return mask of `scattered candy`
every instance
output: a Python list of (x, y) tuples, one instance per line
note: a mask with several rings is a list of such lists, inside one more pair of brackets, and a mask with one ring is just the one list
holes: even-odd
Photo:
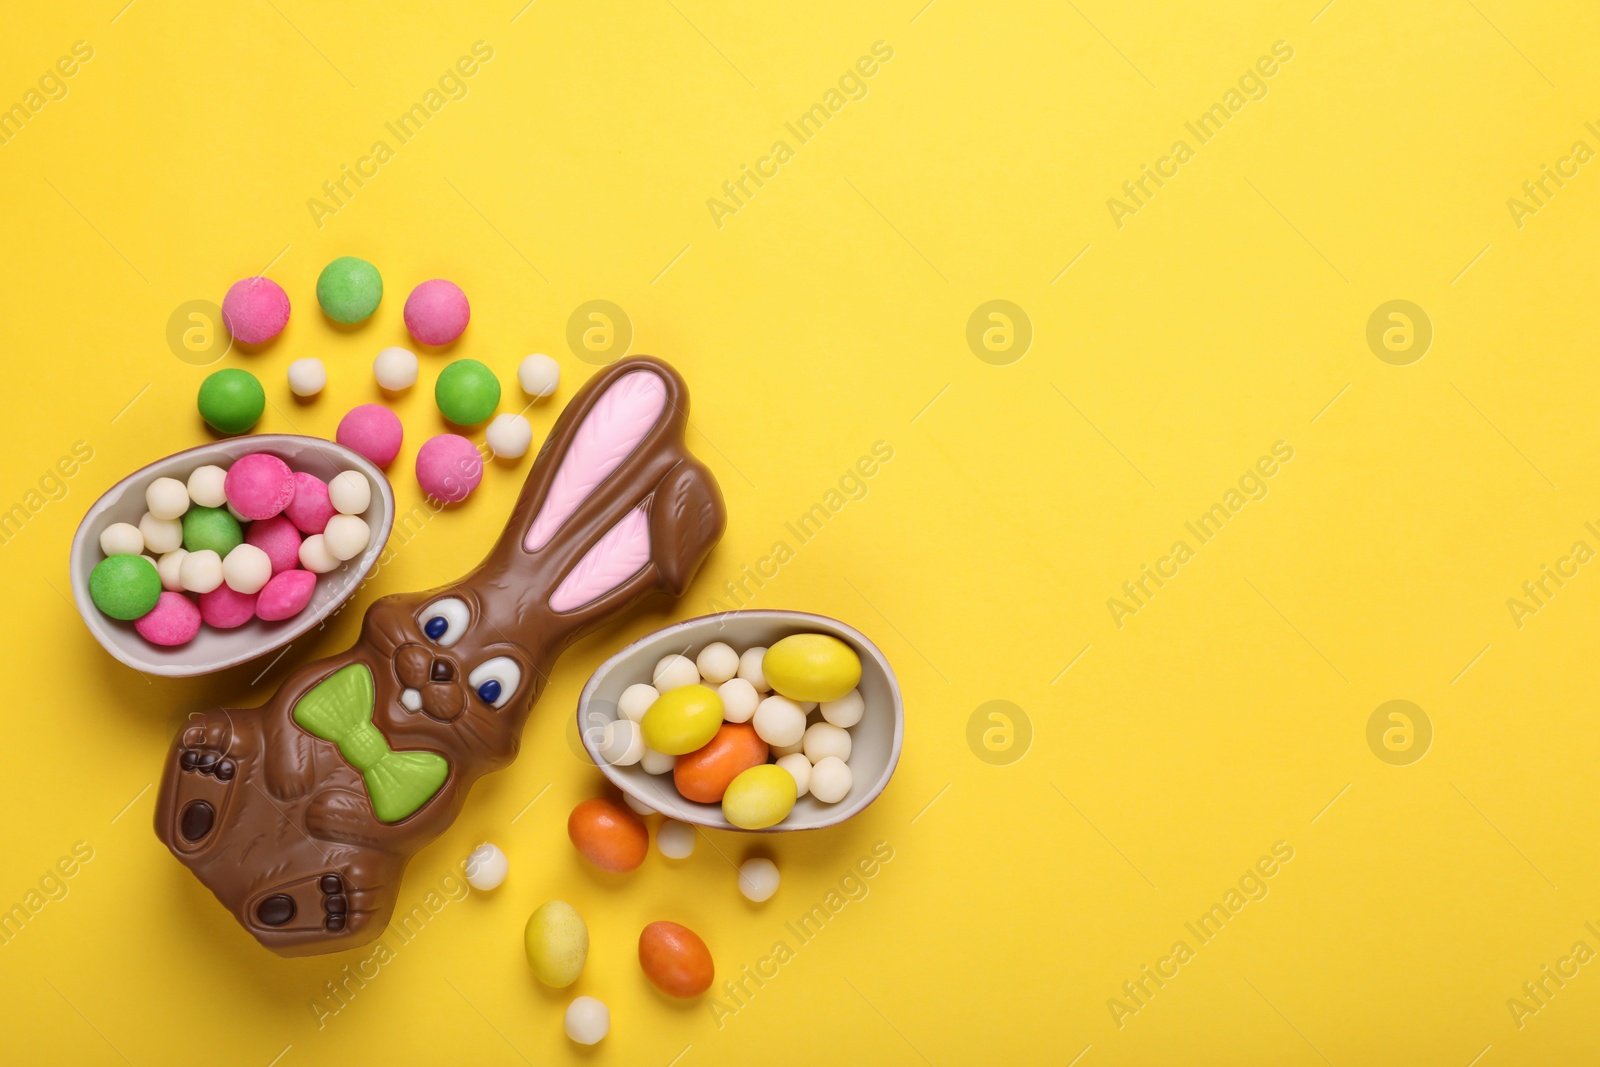
[(710, 953), (703, 940), (691, 930), (677, 923), (660, 921), (649, 924), (641, 933), (639, 944), (640, 964), (647, 978), (662, 992), (674, 997), (688, 998), (700, 995), (710, 988), (714, 977), (714, 966)]
[(299, 550), (302, 538), (298, 529), (284, 514), (252, 523), (245, 533), (245, 545), (254, 547), (264, 552), (270, 562), (271, 576), (295, 568), (298, 564)]
[(680, 755), (695, 751), (712, 740), (724, 720), (721, 702), (715, 691), (695, 683), (664, 692), (645, 714), (640, 724), (645, 742), (650, 748), (671, 755)]
[(460, 288), (448, 280), (434, 279), (420, 284), (408, 295), (403, 315), (406, 326), (412, 337), (424, 345), (437, 346), (449, 344), (461, 335), (470, 320), (470, 308), (467, 298)]
[(606, 723), (603, 729), (600, 750), (601, 757), (612, 766), (631, 766), (642, 758), (645, 747), (639, 724), (631, 719), (619, 718)]
[(222, 557), (214, 549), (190, 549), (180, 563), (180, 583), (185, 591), (204, 594), (214, 590), (223, 584)]
[(327, 372), (321, 360), (314, 358), (302, 358), (294, 361), (287, 367), (287, 380), (291, 392), (298, 397), (311, 397), (321, 392), (327, 384)]
[(420, 486), (427, 495), (441, 501), (452, 503), (465, 500), (481, 482), (483, 471), (482, 457), (470, 440), (455, 434), (440, 434), (428, 440), (418, 452), (416, 463), (416, 475)]
[(685, 859), (693, 854), (697, 834), (693, 826), (673, 819), (666, 819), (658, 829), (656, 841), (658, 849), (665, 858), (679, 860)]
[(770, 899), (778, 890), (780, 879), (778, 869), (771, 859), (756, 857), (746, 861), (739, 867), (738, 882), (740, 891), (749, 900), (759, 903)]
[(751, 721), (756, 733), (768, 744), (774, 746), (793, 746), (801, 743), (806, 727), (806, 713), (798, 704), (780, 695), (771, 695), (761, 701)]
[(350, 324), (361, 322), (373, 314), (381, 301), (383, 288), (380, 273), (370, 262), (356, 257), (342, 256), (331, 261), (320, 273), (316, 287), (317, 298), (325, 314), (336, 322)]
[(187, 554), (187, 550), (180, 548), (164, 554), (159, 559), (157, 565), (158, 573), (163, 589), (169, 591), (178, 591), (182, 589), (181, 581), (179, 575), (182, 560)]
[(221, 629), (231, 629), (250, 621), (256, 615), (257, 596), (236, 591), (223, 584), (207, 592), (201, 592), (198, 598), (200, 614), (206, 625)]
[(223, 578), (225, 585), (236, 592), (244, 594), (257, 594), (268, 583), (273, 573), (273, 562), (265, 551), (255, 546), (246, 543), (235, 547), (222, 561)]
[(141, 618), (157, 606), (162, 590), (159, 574), (148, 558), (137, 554), (113, 554), (100, 561), (92, 570), (88, 581), (91, 598), (100, 611), (112, 618), (127, 621)]
[(695, 663), (701, 678), (710, 685), (719, 686), (734, 678), (739, 666), (739, 655), (728, 645), (722, 642), (714, 642), (703, 649), (695, 659)]
[(502, 389), (493, 372), (482, 362), (471, 359), (460, 359), (449, 364), (439, 374), (435, 388), (436, 404), (448, 420), (461, 426), (474, 426), (488, 419), (498, 404)]
[(672, 654), (661, 659), (656, 665), (653, 672), (653, 683), (657, 689), (663, 693), (674, 688), (699, 684), (701, 679), (694, 661), (682, 655)]
[(848, 762), (852, 748), (851, 736), (847, 730), (825, 722), (810, 724), (806, 729), (802, 741), (802, 750), (806, 758), (814, 764), (825, 758), (833, 757), (843, 762)]
[(848, 765), (841, 759), (835, 756), (828, 756), (815, 763), (811, 770), (810, 791), (816, 799), (825, 803), (836, 803), (848, 794), (852, 786), (852, 773)]
[(222, 508), (198, 506), (188, 510), (181, 520), (183, 531), (183, 547), (193, 553), (200, 550), (210, 550), (217, 555), (219, 560), (243, 541), (243, 534), (239, 523), (229, 512)]
[(134, 629), (146, 640), (158, 646), (173, 647), (182, 645), (193, 639), (199, 631), (202, 620), (200, 609), (190, 599), (175, 591), (162, 591), (153, 609), (134, 622)]
[(745, 770), (765, 764), (768, 758), (768, 746), (750, 725), (725, 723), (718, 728), (713, 739), (702, 747), (677, 758), (673, 774), (675, 786), (680, 794), (689, 800), (701, 803), (719, 803), (733, 780)]
[(142, 533), (139, 527), (128, 523), (113, 523), (105, 528), (100, 534), (100, 547), (105, 556), (126, 555), (141, 555), (145, 547)]
[(286, 292), (276, 283), (264, 276), (240, 280), (230, 287), (222, 302), (221, 311), (225, 324), (234, 338), (246, 344), (260, 344), (273, 338), (283, 330), (290, 318), (290, 303)]
[(249, 430), (261, 418), (265, 405), (265, 393), (258, 379), (247, 371), (236, 368), (225, 368), (212, 373), (202, 382), (197, 399), (198, 410), (204, 421), (221, 434), (240, 434)]
[(145, 496), (148, 512), (158, 519), (178, 519), (190, 506), (190, 494), (184, 483), (169, 477), (156, 478), (147, 488)]
[(322, 536), (327, 552), (337, 560), (344, 561), (357, 557), (369, 546), (371, 534), (367, 523), (358, 516), (338, 514), (329, 520)]
[(858, 689), (853, 689), (838, 700), (822, 702), (820, 706), (823, 718), (832, 725), (843, 728), (854, 727), (860, 720), (864, 711), (864, 702)]
[(407, 349), (396, 347), (389, 347), (382, 350), (374, 361), (373, 370), (375, 379), (380, 388), (393, 392), (398, 392), (408, 389), (417, 382), (419, 366), (417, 356)]
[(317, 574), (328, 573), (338, 568), (342, 562), (331, 554), (326, 547), (323, 533), (308, 536), (300, 545), (299, 556), (300, 565), (308, 571)]
[(335, 436), (336, 442), (363, 456), (381, 468), (386, 468), (398, 456), (403, 440), (403, 428), (400, 420), (394, 412), (379, 404), (364, 404), (353, 409), (344, 416), (337, 427)]
[(212, 465), (197, 467), (190, 475), (186, 486), (189, 497), (194, 504), (213, 508), (222, 507), (226, 501), (225, 485), (226, 471), (223, 467)]
[(358, 471), (344, 471), (334, 477), (327, 485), (327, 494), (332, 506), (337, 512), (347, 515), (361, 515), (369, 508), (371, 500), (371, 487), (366, 477)]
[[(794, 807), (798, 795), (795, 778), (783, 768), (772, 764), (764, 764), (744, 770), (730, 783), (722, 800), (723, 815), (731, 824), (746, 829), (761, 829), (780, 823)], [(812, 789), (817, 789), (814, 779)]]
[(642, 720), (643, 716), (659, 697), (659, 693), (654, 686), (642, 683), (637, 683), (627, 687), (618, 698), (618, 711), (621, 716), (636, 722)]
[(174, 519), (160, 519), (147, 512), (141, 519), (139, 529), (146, 551), (155, 554), (163, 554), (181, 547), (183, 534), (181, 521)]
[(594, 1045), (604, 1039), (609, 1032), (610, 1018), (609, 1008), (601, 1001), (591, 996), (581, 996), (574, 999), (568, 1007), (564, 1017), (564, 1032), (569, 1039), (581, 1045)]
[(290, 569), (274, 575), (261, 590), (257, 598), (256, 611), (258, 617), (266, 621), (280, 621), (297, 615), (309, 604), (315, 589), (316, 575), (308, 570)]
[(502, 413), (492, 420), (486, 431), (486, 441), (496, 457), (506, 459), (516, 459), (525, 455), (531, 445), (533, 434), (531, 424), (520, 414)]
[(742, 678), (734, 677), (718, 686), (717, 691), (723, 702), (725, 721), (736, 723), (748, 722), (756, 712), (761, 698), (754, 686), (748, 681)]
[(560, 900), (551, 900), (539, 906), (532, 914), (525, 928), (525, 948), (529, 963), (539, 981), (551, 987), (565, 988), (577, 980), (585, 965), (589, 944), (587, 927), (579, 913), (569, 904)]
[(509, 871), (509, 862), (502, 850), (492, 843), (482, 844), (469, 855), (465, 864), (465, 877), (472, 888), (481, 891), (489, 891), (499, 887), (505, 880)]
[(762, 665), (767, 648), (758, 646), (747, 650), (741, 654), (737, 676), (747, 681), (760, 693), (770, 692), (771, 687), (766, 681)]
[(291, 503), (297, 491), (294, 473), (282, 459), (269, 453), (251, 453), (237, 459), (228, 469), (225, 479), (225, 492), (228, 502), (238, 514), (249, 520), (267, 519), (279, 514)]
[(560, 376), (560, 367), (556, 360), (544, 354), (533, 354), (524, 358), (519, 365), (518, 372), (519, 385), (526, 394), (536, 399), (540, 399), (553, 394), (558, 387)]
[(862, 676), (859, 656), (846, 643), (831, 635), (806, 633), (787, 636), (770, 647), (763, 657), (761, 668), (764, 676), (777, 692), (796, 701), (835, 701), (855, 688)]
[(809, 789), (810, 774), (812, 766), (811, 762), (803, 752), (794, 752), (781, 756), (775, 761), (775, 765), (784, 769), (795, 779), (798, 798), (806, 795)]
[(568, 821), (569, 838), (584, 858), (600, 869), (615, 872), (633, 871), (642, 863), (648, 849), (648, 832), (643, 822), (624, 806), (608, 799), (596, 798), (581, 802), (573, 809)]
[(329, 486), (317, 477), (305, 472), (294, 472), (294, 496), (284, 511), (285, 515), (302, 534), (317, 534), (323, 532), (328, 520), (335, 514), (335, 508), (331, 502)]

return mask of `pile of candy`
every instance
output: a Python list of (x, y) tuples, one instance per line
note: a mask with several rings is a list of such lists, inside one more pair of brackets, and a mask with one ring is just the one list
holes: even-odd
[(605, 725), (600, 746), (601, 757), (616, 767), (639, 763), (648, 774), (672, 773), (676, 790), (688, 801), (720, 805), (727, 821), (746, 830), (778, 825), (807, 792), (823, 803), (840, 802), (852, 789), (850, 728), (859, 723), (865, 707), (857, 686), (861, 676), (860, 658), (847, 643), (825, 634), (793, 634), (767, 648), (755, 647), (740, 653), (721, 641), (708, 645), (692, 660), (683, 655), (667, 655), (656, 664), (651, 683), (631, 684), (618, 699), (618, 717)]
[(278, 455), (251, 452), (225, 469), (211, 464), (194, 469), (185, 482), (169, 477), (156, 478), (145, 490), (146, 511), (137, 526), (124, 522), (108, 525), (99, 536), (105, 558), (94, 567), (89, 580), (91, 598), (101, 612), (114, 619), (134, 622), (135, 631), (152, 644), (171, 647), (185, 644), (197, 635), (202, 623), (222, 630), (237, 627), (255, 618), (270, 622), (293, 618), (310, 603), (318, 575), (330, 572), (366, 551), (372, 534), (363, 516), (371, 504), (372, 488), (364, 473), (345, 470), (326, 483), (310, 473), (293, 471)]

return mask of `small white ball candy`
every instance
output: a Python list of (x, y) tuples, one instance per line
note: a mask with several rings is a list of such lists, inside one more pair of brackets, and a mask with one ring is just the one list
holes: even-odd
[(327, 375), (325, 367), (321, 360), (316, 358), (302, 358), (294, 361), (287, 367), (287, 377), (289, 388), (294, 395), (301, 397), (311, 397), (321, 392), (327, 384)]
[(643, 755), (645, 747), (639, 723), (628, 718), (620, 718), (605, 723), (599, 748), (601, 758), (607, 763), (614, 766), (630, 766), (639, 762)]
[(767, 647), (755, 647), (745, 651), (740, 657), (737, 676), (746, 680), (760, 693), (769, 692), (771, 688), (767, 683), (763, 672), (762, 663)]
[(382, 350), (375, 359), (373, 366), (373, 373), (378, 385), (383, 389), (394, 392), (402, 391), (414, 385), (418, 377), (418, 360), (415, 354), (408, 350), (400, 347), (389, 347)]
[(789, 772), (795, 780), (797, 788), (797, 798), (803, 796), (808, 792), (812, 763), (804, 753), (791, 753), (782, 756), (776, 760), (776, 765)]
[(696, 836), (694, 826), (669, 818), (664, 821), (657, 832), (657, 846), (662, 855), (670, 859), (684, 860), (693, 854)]
[(220, 507), (226, 503), (225, 485), (226, 471), (223, 467), (212, 465), (206, 465), (197, 468), (191, 473), (186, 486), (188, 494), (193, 503), (206, 507)]
[(806, 713), (795, 702), (779, 695), (773, 695), (761, 700), (751, 721), (758, 736), (770, 746), (794, 746), (801, 742), (806, 729)]
[(227, 511), (234, 519), (242, 524), (252, 521), (250, 520), (236, 509), (233, 503), (229, 500), (225, 505)]
[(674, 756), (651, 749), (647, 746), (640, 761), (641, 768), (648, 774), (658, 775), (674, 771), (676, 760)]
[(693, 661), (682, 655), (671, 654), (658, 661), (653, 672), (653, 684), (657, 690), (663, 692), (679, 687), (697, 684), (701, 681), (698, 669)]
[(509, 872), (509, 862), (502, 850), (492, 843), (485, 842), (472, 852), (465, 862), (465, 877), (472, 888), (481, 891), (490, 891), (500, 886), (505, 880)]
[(157, 567), (163, 589), (169, 591), (180, 591), (184, 588), (181, 583), (180, 571), (183, 558), (188, 554), (186, 550), (180, 548), (160, 556)]
[(532, 354), (522, 360), (518, 369), (518, 379), (521, 387), (526, 394), (537, 399), (552, 395), (558, 387), (560, 376), (560, 367), (556, 360), (544, 354)]
[(842, 760), (834, 756), (829, 756), (814, 764), (811, 770), (810, 793), (823, 803), (836, 803), (848, 794), (852, 785), (852, 773), (848, 765)]
[(627, 687), (618, 698), (618, 712), (621, 717), (637, 722), (641, 721), (645, 713), (659, 697), (659, 693), (655, 687), (644, 683), (636, 683)]
[(822, 716), (826, 722), (838, 727), (847, 728), (857, 725), (861, 719), (864, 711), (864, 701), (857, 688), (837, 700), (824, 702), (820, 705)]
[(371, 486), (366, 476), (357, 471), (343, 471), (334, 477), (328, 484), (328, 489), (330, 502), (338, 513), (345, 515), (362, 515), (371, 504)]
[(633, 811), (641, 816), (648, 816), (656, 813), (656, 810), (630, 794), (623, 793), (623, 798), (626, 805)]
[(143, 553), (145, 547), (143, 535), (139, 527), (129, 523), (113, 523), (105, 528), (100, 535), (100, 546), (105, 555), (131, 554), (136, 555)]
[(567, 1037), (574, 1042), (583, 1045), (594, 1045), (604, 1039), (609, 1032), (610, 1016), (608, 1007), (600, 1000), (587, 996), (581, 996), (574, 999), (568, 1007), (564, 1019), (564, 1030)]
[(145, 548), (152, 553), (163, 554), (176, 550), (182, 546), (183, 538), (182, 522), (175, 518), (165, 519), (156, 517), (153, 513), (148, 512), (141, 518), (139, 529)]
[(852, 744), (850, 732), (826, 722), (819, 722), (806, 727), (802, 741), (805, 757), (815, 763), (827, 757), (834, 757), (844, 762), (849, 762)]
[(182, 588), (187, 591), (197, 593), (209, 593), (223, 584), (223, 569), (221, 557), (212, 549), (187, 552), (179, 564), (179, 575)]
[(770, 745), (770, 753), (775, 757), (781, 758), (803, 753), (803, 741), (798, 741), (790, 745)]
[(257, 594), (272, 577), (272, 561), (265, 551), (255, 545), (241, 544), (231, 550), (222, 562), (223, 581), (230, 589), (243, 594)]
[(370, 529), (364, 520), (355, 515), (337, 514), (329, 519), (322, 535), (326, 551), (340, 561), (349, 560), (359, 555), (367, 548), (370, 541)]
[(497, 458), (516, 459), (525, 455), (531, 445), (533, 434), (532, 426), (527, 419), (516, 413), (501, 413), (491, 421), (486, 431), (486, 442)]
[(702, 678), (710, 685), (717, 686), (733, 678), (737, 672), (739, 665), (739, 655), (729, 646), (722, 642), (714, 642), (703, 649), (696, 658), (696, 664)]
[(149, 513), (159, 519), (177, 519), (187, 511), (190, 504), (189, 492), (184, 483), (174, 478), (164, 477), (155, 479), (146, 489), (146, 502)]
[(745, 679), (735, 677), (724, 682), (716, 689), (723, 704), (725, 721), (733, 723), (747, 723), (755, 713), (761, 698), (753, 685)]
[(738, 882), (740, 891), (745, 897), (753, 902), (763, 902), (771, 898), (779, 888), (780, 878), (777, 866), (769, 859), (758, 857), (747, 860), (739, 867)]
[(341, 566), (341, 561), (328, 551), (323, 534), (315, 534), (306, 538), (301, 544), (298, 555), (301, 565), (307, 570), (317, 574), (329, 573)]

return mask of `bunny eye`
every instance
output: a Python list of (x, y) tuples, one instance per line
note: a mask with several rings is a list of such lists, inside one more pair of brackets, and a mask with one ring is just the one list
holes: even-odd
[(455, 644), (465, 632), (471, 622), (471, 610), (465, 602), (456, 598), (446, 598), (435, 602), (421, 612), (422, 632), (431, 640), (442, 647), (449, 647)]
[(468, 684), (483, 702), (495, 708), (503, 706), (517, 688), (521, 679), (520, 666), (510, 657), (499, 656), (486, 661), (473, 669), (468, 676)]

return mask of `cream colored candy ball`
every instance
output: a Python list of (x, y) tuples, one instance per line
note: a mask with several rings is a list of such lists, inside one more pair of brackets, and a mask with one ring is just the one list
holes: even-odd
[(532, 354), (522, 360), (517, 370), (519, 385), (526, 394), (537, 399), (552, 395), (559, 385), (560, 375), (560, 367), (556, 360), (544, 354)]
[(301, 397), (311, 397), (321, 392), (327, 384), (327, 373), (324, 365), (320, 359), (307, 357), (295, 360), (287, 367), (287, 377), (289, 388), (294, 395)]
[(844, 762), (848, 762), (851, 752), (851, 734), (846, 730), (826, 722), (819, 722), (808, 726), (805, 730), (802, 743), (805, 756), (814, 764), (827, 757), (834, 757)]
[(110, 524), (100, 534), (100, 545), (103, 553), (108, 556), (122, 554), (137, 555), (143, 553), (145, 547), (144, 538), (139, 527), (132, 524), (123, 522)]
[(678, 654), (671, 654), (658, 661), (653, 672), (653, 683), (656, 689), (662, 692), (681, 687), (700, 683), (700, 675), (694, 662), (686, 657)]
[(140, 519), (139, 528), (145, 548), (153, 553), (162, 554), (173, 551), (181, 547), (183, 542), (183, 532), (181, 520), (175, 518), (165, 519), (156, 517), (153, 513), (148, 512)]
[(349, 470), (338, 473), (328, 484), (329, 501), (339, 514), (356, 516), (366, 512), (371, 502), (371, 485), (366, 476), (358, 471)]
[(853, 727), (861, 720), (864, 710), (864, 701), (858, 689), (853, 689), (838, 700), (822, 702), (820, 706), (823, 718), (832, 725), (843, 728)]
[(803, 740), (789, 745), (773, 745), (769, 746), (771, 755), (780, 759), (784, 757), (803, 753)]
[(342, 561), (351, 559), (359, 555), (367, 548), (370, 541), (370, 530), (365, 520), (353, 515), (337, 514), (329, 519), (322, 535), (327, 552), (335, 558)]
[(196, 593), (209, 593), (223, 584), (223, 569), (221, 557), (213, 550), (206, 549), (187, 553), (179, 564), (179, 577), (183, 590)]
[(164, 554), (160, 558), (157, 565), (158, 573), (164, 590), (171, 591), (181, 591), (183, 588), (180, 575), (181, 565), (184, 557), (188, 554), (186, 550), (180, 548)]
[(188, 495), (193, 503), (206, 507), (220, 507), (226, 503), (225, 485), (226, 469), (215, 465), (205, 465), (195, 469), (190, 475), (186, 487)]
[(745, 897), (753, 902), (763, 902), (771, 898), (779, 888), (780, 878), (778, 868), (771, 859), (757, 857), (745, 861), (738, 869), (738, 882), (740, 891)]
[(146, 502), (149, 513), (160, 519), (177, 519), (187, 511), (190, 504), (190, 498), (188, 490), (184, 483), (175, 478), (164, 477), (155, 479), (146, 489)]
[(630, 766), (639, 762), (643, 755), (645, 747), (639, 722), (625, 718), (619, 718), (606, 723), (603, 729), (599, 750), (602, 759), (612, 766)]
[(227, 586), (237, 592), (247, 595), (257, 593), (265, 586), (272, 575), (271, 559), (264, 550), (254, 545), (240, 544), (231, 550), (222, 562), (223, 579)]
[(755, 713), (761, 699), (759, 694), (751, 683), (744, 679), (735, 677), (724, 682), (716, 688), (724, 707), (724, 718), (727, 722), (736, 723), (748, 722)]
[(630, 794), (625, 793), (623, 797), (625, 804), (633, 811), (641, 816), (648, 816), (656, 813), (656, 809), (652, 808), (647, 804)]
[(796, 703), (782, 696), (774, 695), (761, 700), (751, 720), (757, 735), (770, 746), (792, 746), (802, 741), (806, 728), (806, 715)]
[(627, 687), (618, 698), (618, 711), (620, 716), (638, 722), (659, 697), (659, 692), (654, 686), (643, 683), (636, 683)]
[(481, 891), (489, 891), (499, 887), (505, 880), (509, 872), (509, 861), (504, 852), (492, 843), (485, 842), (470, 854), (465, 862), (465, 877), (472, 888)]
[(581, 1045), (595, 1045), (606, 1037), (609, 1031), (610, 1013), (604, 1002), (589, 996), (581, 996), (574, 999), (567, 1009), (564, 1018), (564, 1032), (569, 1039)]
[(848, 765), (836, 756), (829, 756), (812, 765), (810, 784), (810, 793), (823, 803), (835, 803), (843, 799), (850, 791), (852, 784), (852, 773)]
[(702, 678), (710, 685), (716, 686), (728, 681), (736, 675), (739, 665), (739, 655), (728, 645), (722, 642), (714, 642), (703, 649), (696, 658), (696, 665)]
[(225, 504), (225, 508), (234, 519), (242, 524), (252, 521), (237, 510), (231, 501)]
[(532, 442), (533, 430), (528, 420), (519, 414), (503, 413), (493, 418), (486, 431), (486, 442), (496, 457), (508, 459), (519, 459), (526, 454)]
[(693, 854), (696, 837), (694, 826), (669, 818), (664, 821), (658, 830), (656, 841), (658, 849), (668, 859), (685, 859)]
[(771, 687), (766, 681), (762, 665), (767, 647), (755, 647), (745, 651), (740, 657), (737, 676), (746, 680), (760, 693), (770, 692)]
[(641, 768), (648, 774), (658, 775), (674, 771), (676, 760), (674, 756), (651, 749), (647, 745), (640, 761)]
[(328, 551), (323, 534), (315, 534), (308, 537), (302, 542), (299, 552), (299, 560), (303, 568), (317, 574), (329, 573), (341, 566), (341, 561)]
[(776, 765), (788, 771), (795, 779), (797, 788), (797, 796), (804, 796), (808, 792), (812, 764), (808, 757), (802, 752), (793, 752), (779, 757), (776, 761)]
[(400, 347), (389, 347), (382, 350), (374, 360), (373, 371), (375, 379), (380, 387), (391, 392), (402, 391), (414, 385), (418, 377), (418, 360), (415, 354), (408, 350)]

